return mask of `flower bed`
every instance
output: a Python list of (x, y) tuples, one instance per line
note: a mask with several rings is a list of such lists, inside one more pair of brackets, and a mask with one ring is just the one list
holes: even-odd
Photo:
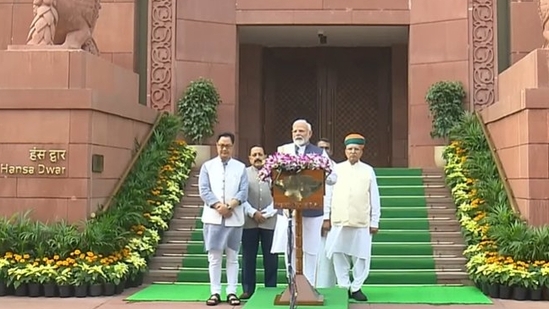
[(495, 163), (478, 119), (474, 114), (467, 114), (453, 130), (450, 135), (451, 144), (445, 149), (444, 155), (446, 162), (445, 170), (446, 180), (458, 208), (457, 214), (467, 246), (464, 255), (468, 260), (466, 267), (470, 277), (484, 293), (495, 298), (512, 298), (518, 300), (531, 300), (549, 299), (549, 227), (532, 227), (522, 220), (511, 208)]
[(126, 288), (140, 285), (147, 268), (147, 262), (154, 253), (163, 232), (168, 229), (168, 223), (172, 216), (174, 206), (178, 204), (183, 194), (182, 189), (190, 173), (191, 166), (195, 157), (195, 152), (186, 146), (185, 142), (175, 140), (181, 124), (179, 117), (171, 115), (163, 115), (151, 138), (109, 208), (94, 218), (75, 225), (60, 222), (48, 225), (43, 223), (31, 221), (26, 214), (20, 214), (10, 218), (0, 218), (0, 296), (13, 294), (19, 296), (78, 297), (120, 294)]

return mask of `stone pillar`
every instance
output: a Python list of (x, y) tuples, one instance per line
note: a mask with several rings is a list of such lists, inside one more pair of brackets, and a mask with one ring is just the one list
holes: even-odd
[(549, 101), (549, 69), (548, 64), (549, 50), (537, 49), (521, 59), (499, 76), (499, 101), (483, 110), (482, 114), (496, 148), (497, 153), (504, 169), (521, 215), (533, 225), (541, 225), (549, 223), (549, 135), (548, 131)]
[(434, 146), (443, 144), (441, 140), (434, 140), (430, 137), (431, 125), (431, 120), (425, 98), (426, 92), (431, 85), (442, 80), (455, 80), (460, 81), (467, 87), (469, 80), (469, 56), (468, 45), (469, 41), (468, 6), (467, 1), (459, 0), (412, 0), (410, 16), (409, 66), (408, 79), (409, 83), (408, 116), (409, 121), (408, 126), (408, 163), (410, 167), (434, 167)]
[[(12, 50), (0, 51), (0, 112), (2, 119), (0, 126), (0, 216), (9, 216), (15, 213), (31, 210), (34, 218), (48, 221), (63, 219), (73, 222), (84, 219), (109, 197), (131, 159), (136, 139), (142, 143), (158, 113), (138, 103), (138, 76), (132, 72), (81, 50), (62, 50), (52, 47), (14, 46)], [(92, 158), (103, 159), (103, 168), (92, 169)]]

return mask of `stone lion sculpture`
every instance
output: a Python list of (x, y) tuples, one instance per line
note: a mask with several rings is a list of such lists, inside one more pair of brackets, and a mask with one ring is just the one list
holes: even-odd
[(95, 55), (99, 55), (99, 50), (95, 41), (92, 36), (99, 14), (101, 7), (100, 0), (33, 0), (33, 7), (34, 17), (31, 24), (27, 39), (27, 45), (58, 45), (62, 48), (71, 49), (82, 49)]
[(549, 48), (549, 0), (536, 0), (538, 7), (538, 12), (541, 20), (542, 30), (542, 34), (544, 38), (544, 43), (542, 47), (543, 49)]

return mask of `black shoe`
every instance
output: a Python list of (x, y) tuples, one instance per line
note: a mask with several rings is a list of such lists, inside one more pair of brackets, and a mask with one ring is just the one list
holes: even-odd
[(250, 299), (253, 294), (251, 293), (249, 293), (245, 292), (241, 294), (239, 298), (242, 300), (245, 300)]
[(358, 291), (352, 292), (349, 289), (349, 298), (351, 298), (357, 301), (368, 301), (368, 299), (366, 295), (359, 289)]

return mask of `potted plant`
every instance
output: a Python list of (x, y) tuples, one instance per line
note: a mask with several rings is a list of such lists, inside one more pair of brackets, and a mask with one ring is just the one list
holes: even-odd
[(111, 296), (116, 294), (120, 294), (123, 292), (125, 283), (124, 280), (128, 272), (128, 265), (122, 262), (118, 262), (111, 265), (105, 266), (104, 272), (106, 276), (106, 280), (104, 288), (104, 296)]
[(128, 270), (128, 280), (126, 283), (126, 287), (135, 287), (139, 286), (143, 283), (143, 279), (144, 273), (147, 269), (147, 265), (145, 259), (141, 257), (138, 253), (133, 252), (127, 257), (123, 260), (128, 264), (129, 269)]
[(45, 297), (52, 297), (56, 296), (56, 285), (55, 281), (58, 275), (56, 267), (52, 265), (42, 265), (38, 267), (38, 275), (35, 280), (43, 287), (43, 292)]
[(57, 286), (59, 294), (59, 297), (64, 298), (71, 297), (74, 292), (72, 285), (74, 281), (74, 276), (72, 268), (67, 267), (57, 268), (57, 275), (55, 278), (55, 282)]
[(29, 275), (29, 270), (25, 265), (19, 264), (21, 265), (15, 265), (8, 269), (8, 286), (12, 286), (15, 290), (15, 296), (27, 296), (28, 292), (28, 284), (31, 278)]
[(546, 262), (545, 264), (541, 266), (540, 270), (540, 274), (543, 279), (539, 281), (543, 287), (543, 293), (542, 291), (544, 301), (545, 300), (549, 300), (549, 262)]
[(81, 298), (88, 296), (88, 288), (91, 281), (91, 276), (85, 268), (85, 264), (82, 263), (74, 264), (74, 268), (72, 269), (73, 277), (71, 284), (74, 290), (74, 296)]
[(186, 89), (182, 97), (178, 102), (178, 113), (182, 119), (182, 132), (186, 138), (190, 147), (196, 151), (195, 165), (198, 167), (211, 158), (211, 147), (203, 144), (205, 140), (214, 135), (214, 127), (217, 122), (217, 109), (221, 101), (220, 97), (216, 88), (211, 80), (201, 78), (191, 82)]
[[(441, 81), (432, 85), (427, 92), (426, 99), (432, 119), (432, 129), (430, 134), (432, 138), (442, 138), (447, 145), (447, 139), (451, 129), (459, 122), (464, 112), (463, 101), (466, 95), (463, 86), (461, 82), (445, 81)], [(434, 147), (434, 159), (437, 167), (444, 167), (445, 163), (443, 156), (444, 149), (446, 145), (442, 145)]]
[(89, 287), (88, 295), (94, 297), (102, 295), (103, 291), (103, 283), (105, 282), (106, 276), (103, 269), (102, 265), (90, 265), (85, 263), (79, 264), (79, 272), (84, 275), (80, 278), (82, 278), (85, 285)]
[(7, 291), (7, 287), (8, 269), (10, 265), (10, 263), (7, 259), (1, 258), (0, 259), (0, 296), (5, 296), (8, 294)]
[(36, 297), (41, 296), (41, 284), (40, 280), (41, 274), (40, 275), (41, 270), (39, 266), (38, 265), (30, 264), (30, 263), (25, 266), (25, 268), (27, 272), (27, 276), (29, 277), (28, 288), (28, 296), (31, 297)]

